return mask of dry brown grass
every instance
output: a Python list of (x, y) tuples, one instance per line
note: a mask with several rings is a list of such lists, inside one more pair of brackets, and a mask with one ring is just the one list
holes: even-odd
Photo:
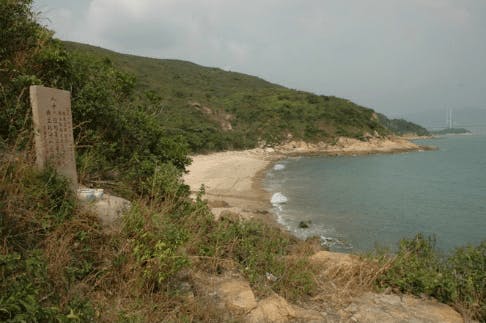
[(363, 258), (355, 255), (329, 252), (323, 251), (311, 257), (311, 262), (318, 266), (320, 269), (316, 277), (316, 282), (319, 287), (319, 292), (316, 296), (312, 298), (312, 301), (327, 304), (335, 308), (341, 308), (345, 305), (350, 303), (353, 297), (357, 296), (362, 293), (373, 290), (376, 280), (391, 264), (392, 259), (384, 264), (377, 261)]
[[(79, 262), (83, 260), (89, 261), (100, 272), (106, 260), (112, 257), (112, 253), (109, 247), (109, 237), (103, 233), (96, 217), (90, 213), (80, 212), (74, 218), (61, 224), (51, 233), (46, 238), (43, 245), (44, 254), (48, 260), (48, 273), (53, 279), (54, 286), (60, 290), (68, 289), (70, 282), (66, 276), (66, 269), (71, 266), (75, 266)], [(98, 273), (97, 271), (96, 276), (88, 275), (82, 280), (85, 284), (96, 286)]]
[[(25, 247), (15, 242), (25, 240), (31, 240), (40, 232), (39, 228), (41, 224), (37, 218), (35, 212), (35, 203), (26, 203), (29, 199), (23, 181), (24, 178), (31, 175), (33, 171), (34, 155), (31, 151), (24, 151), (18, 152), (15, 146), (7, 151), (3, 151), (0, 157), (0, 198), (2, 198), (1, 210), (3, 219), (3, 226), (12, 233), (5, 235), (4, 239), (9, 238), (9, 244), (13, 244), (14, 247), (20, 248)], [(35, 241), (26, 241), (27, 245), (31, 245)]]

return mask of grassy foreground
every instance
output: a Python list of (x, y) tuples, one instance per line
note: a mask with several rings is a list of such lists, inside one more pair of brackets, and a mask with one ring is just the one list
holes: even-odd
[[(362, 290), (390, 288), (398, 292), (428, 295), (453, 306), (465, 315), (484, 321), (486, 317), (485, 290), (486, 243), (473, 247), (458, 248), (453, 255), (441, 256), (434, 248), (433, 240), (419, 235), (411, 240), (403, 240), (397, 253), (377, 253), (349, 271), (329, 272), (329, 268), (311, 262), (309, 258), (318, 248), (315, 240), (301, 241), (278, 229), (254, 220), (242, 221), (229, 214), (216, 221), (201, 196), (195, 201), (180, 196), (161, 199), (138, 199), (117, 230), (104, 231), (96, 217), (78, 205), (65, 180), (51, 170), (39, 171), (34, 168), (29, 153), (9, 154), (0, 161), (0, 238), (0, 320), (8, 322), (29, 321), (125, 321), (129, 322), (164, 321), (228, 321), (228, 315), (201, 295), (189, 298), (184, 289), (185, 284), (193, 285), (193, 279), (199, 273), (218, 276), (236, 272), (247, 279), (258, 296), (263, 297), (274, 292), (295, 303), (310, 303), (317, 299), (335, 303), (346, 303), (350, 297)], [(266, 279), (266, 272), (280, 278), (275, 281)], [(235, 314), (231, 319), (239, 320)]]
[[(205, 203), (199, 199), (194, 202), (186, 198), (168, 199), (164, 202), (145, 199), (137, 200), (118, 230), (103, 232), (96, 217), (81, 208), (69, 191), (66, 181), (51, 170), (40, 172), (33, 168), (28, 154), (17, 154), (14, 159), (0, 161), (0, 233), (2, 244), (0, 248), (0, 320), (9, 322), (26, 321), (154, 321), (224, 321), (225, 315), (199, 297), (188, 299), (182, 292), (182, 283), (190, 281), (193, 273), (199, 271), (217, 275), (230, 268), (240, 271), (262, 295), (274, 290), (291, 299), (314, 293), (312, 268), (304, 257), (286, 258), (300, 242), (274, 229), (257, 222), (240, 222), (228, 217), (216, 222)], [(277, 282), (267, 282), (265, 272), (272, 272), (282, 278)]]

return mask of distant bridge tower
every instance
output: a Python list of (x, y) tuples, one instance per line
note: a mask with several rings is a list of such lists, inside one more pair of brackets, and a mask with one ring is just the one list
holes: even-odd
[(453, 110), (452, 108), (448, 108), (446, 111), (446, 126), (450, 129), (454, 128), (453, 127)]

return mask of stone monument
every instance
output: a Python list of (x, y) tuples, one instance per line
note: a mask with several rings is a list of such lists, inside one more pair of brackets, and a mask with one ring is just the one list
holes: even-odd
[(76, 190), (78, 185), (75, 159), (74, 150), (75, 150), (74, 143), (72, 123), (71, 102), (70, 92), (62, 90), (40, 86), (30, 86), (30, 97), (33, 115), (33, 121), (35, 136), (36, 162), (38, 167), (42, 169), (49, 165), (53, 167), (61, 174), (68, 178), (71, 182), (72, 189)]

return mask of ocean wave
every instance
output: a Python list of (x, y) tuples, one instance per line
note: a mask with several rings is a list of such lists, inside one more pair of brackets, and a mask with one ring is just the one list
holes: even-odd
[(276, 171), (279, 171), (285, 169), (286, 166), (283, 164), (278, 164), (274, 165), (273, 169)]
[(273, 205), (284, 204), (288, 202), (288, 198), (280, 192), (279, 192), (272, 194), (271, 202)]

